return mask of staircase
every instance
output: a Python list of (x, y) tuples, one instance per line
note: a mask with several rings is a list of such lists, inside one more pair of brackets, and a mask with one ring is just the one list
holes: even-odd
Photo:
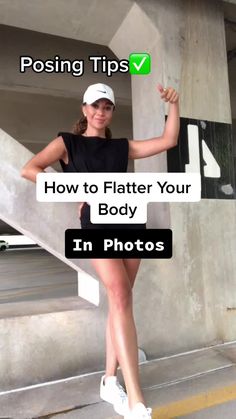
[[(100, 300), (95, 298), (96, 304), (81, 298), (78, 294), (76, 286), (76, 292), (71, 296), (63, 298), (55, 298), (50, 290), (48, 298), (34, 301), (19, 301), (12, 303), (5, 303), (0, 305), (0, 350), (1, 354), (0, 371), (0, 391), (4, 391), (57, 379), (80, 373), (94, 371), (101, 367), (104, 360), (104, 334), (106, 318), (101, 309), (105, 303), (104, 293)], [(31, 152), (0, 128), (0, 219), (18, 231), (34, 240), (37, 244), (73, 269), (75, 274), (74, 278), (87, 286), (87, 298), (93, 291), (93, 286), (97, 295), (100, 287), (88, 260), (69, 260), (64, 257), (64, 231), (68, 228), (81, 228), (77, 214), (77, 203), (42, 203), (36, 201), (36, 188), (35, 184), (21, 177), (20, 172), (25, 163), (33, 156)], [(2, 270), (3, 258), (3, 253), (0, 257), (0, 281), (7, 283), (8, 275), (7, 269)], [(37, 274), (39, 283), (41, 274), (43, 285), (47, 274), (39, 265)], [(9, 258), (9, 272), (13, 269)], [(51, 167), (46, 171), (54, 171)], [(99, 302), (100, 308), (96, 308)], [(15, 274), (17, 276), (17, 268)]]

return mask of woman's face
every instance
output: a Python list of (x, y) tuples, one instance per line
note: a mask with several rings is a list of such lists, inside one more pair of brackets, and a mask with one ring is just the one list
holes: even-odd
[(110, 124), (113, 114), (114, 105), (108, 100), (106, 99), (99, 99), (99, 100), (90, 105), (87, 104), (83, 105), (83, 112), (84, 114), (87, 118), (88, 126), (98, 129), (104, 129)]

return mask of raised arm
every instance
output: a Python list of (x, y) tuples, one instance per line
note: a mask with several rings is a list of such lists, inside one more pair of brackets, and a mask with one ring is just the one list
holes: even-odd
[(43, 150), (38, 153), (31, 159), (25, 164), (21, 171), (21, 176), (33, 182), (36, 182), (36, 175), (40, 172), (44, 172), (45, 168), (51, 165), (60, 159), (64, 159), (67, 153), (64, 143), (63, 138), (60, 136), (51, 141)]
[(179, 95), (174, 89), (170, 87), (165, 90), (159, 83), (158, 89), (161, 94), (161, 98), (166, 102), (170, 101), (169, 106), (168, 116), (162, 136), (149, 139), (145, 140), (129, 140), (129, 159), (138, 159), (155, 155), (167, 150), (177, 145), (180, 126), (179, 107)]

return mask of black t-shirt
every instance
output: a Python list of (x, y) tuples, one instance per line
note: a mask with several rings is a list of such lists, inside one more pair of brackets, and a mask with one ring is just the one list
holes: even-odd
[(87, 137), (65, 132), (59, 132), (57, 136), (62, 136), (68, 155), (68, 164), (65, 164), (61, 159), (60, 162), (63, 172), (127, 172), (128, 160), (129, 144), (127, 138), (111, 139), (107, 139), (94, 136), (95, 137)]
[[(68, 164), (65, 164), (62, 159), (60, 162), (63, 172), (127, 172), (128, 163), (129, 143), (126, 138), (112, 139), (107, 139), (94, 136), (87, 137), (65, 132), (59, 132), (57, 136), (62, 136), (68, 155)], [(146, 224), (92, 224), (90, 220), (90, 206), (86, 202), (81, 211), (81, 228), (94, 228), (98, 229), (111, 228), (129, 229), (138, 228), (146, 228)]]

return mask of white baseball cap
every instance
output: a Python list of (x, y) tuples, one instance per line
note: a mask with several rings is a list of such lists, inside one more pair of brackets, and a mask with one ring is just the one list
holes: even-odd
[(86, 90), (83, 97), (83, 103), (91, 104), (100, 99), (107, 99), (113, 103), (115, 106), (115, 101), (114, 94), (113, 90), (108, 86), (104, 84), (100, 83), (90, 85)]

